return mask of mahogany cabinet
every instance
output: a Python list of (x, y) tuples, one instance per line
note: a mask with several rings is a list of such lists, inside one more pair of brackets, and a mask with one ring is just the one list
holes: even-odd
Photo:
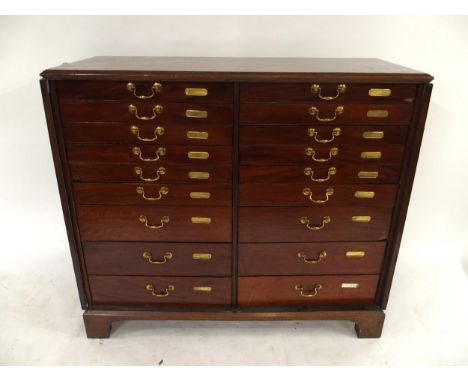
[(41, 85), (51, 145), (74, 268), (88, 337), (108, 337), (113, 321), (157, 319), (232, 320), (353, 320), (358, 337), (380, 337), (408, 206), (432, 88), (431, 75), (375, 59), (96, 57), (43, 71)]

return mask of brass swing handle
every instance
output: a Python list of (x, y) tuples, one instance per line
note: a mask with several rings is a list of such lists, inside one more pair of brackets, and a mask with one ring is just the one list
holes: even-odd
[(317, 295), (319, 290), (322, 289), (322, 284), (318, 284), (314, 284), (314, 285), (312, 290), (305, 290), (300, 284), (296, 284), (294, 288), (297, 291), (299, 291), (301, 296), (306, 297), (313, 297)]
[(147, 178), (143, 177), (143, 171), (141, 167), (134, 167), (134, 170), (135, 174), (139, 176), (141, 180), (142, 180), (146, 182), (154, 182), (160, 179), (160, 176), (166, 174), (166, 169), (163, 167), (159, 167), (156, 171), (156, 177), (152, 178)]
[(317, 257), (315, 259), (311, 259), (307, 258), (307, 255), (302, 251), (301, 251), (297, 253), (298, 258), (302, 258), (305, 263), (312, 264), (316, 264), (318, 263), (327, 256), (327, 253), (324, 251), (319, 252)]
[(315, 116), (316, 119), (321, 122), (330, 122), (336, 120), (336, 118), (344, 112), (344, 108), (345, 107), (341, 106), (336, 107), (334, 112), (334, 116), (329, 118), (323, 118), (319, 117), (320, 111), (317, 107), (313, 106), (311, 107), (310, 107), (308, 111), (311, 116)]
[(170, 192), (169, 191), (168, 187), (164, 186), (159, 189), (157, 197), (152, 197), (146, 196), (144, 188), (145, 187), (139, 186), (135, 188), (137, 189), (136, 190), (137, 194), (141, 195), (143, 199), (150, 201), (156, 201), (162, 199), (163, 196), (168, 194)]
[(308, 217), (307, 216), (303, 216), (299, 220), (301, 224), (305, 225), (307, 229), (315, 231), (322, 230), (325, 226), (325, 225), (330, 223), (331, 222), (331, 218), (330, 216), (326, 216), (322, 217), (322, 222), (321, 224), (316, 226), (310, 225), (310, 221)]
[(341, 95), (339, 94), (345, 93), (347, 88), (345, 84), (340, 84), (337, 86), (336, 95), (334, 96), (322, 96), (321, 93), (322, 90), (319, 84), (314, 84), (312, 85), (311, 86), (311, 91), (313, 94), (317, 94), (317, 95), (320, 99), (327, 100), (332, 100), (337, 98)]
[(314, 128), (309, 128), (307, 131), (308, 136), (313, 138), (317, 143), (329, 143), (333, 141), (334, 141), (335, 137), (338, 137), (341, 133), (341, 128), (337, 127), (332, 130), (332, 134), (331, 138), (327, 139), (318, 139), (318, 131)]
[(139, 159), (145, 162), (154, 162), (159, 160), (160, 158), (160, 156), (162, 156), (166, 155), (166, 149), (162, 147), (159, 147), (156, 151), (156, 156), (153, 158), (148, 158), (142, 157), (142, 151), (140, 147), (136, 146), (132, 148), (132, 152), (134, 155), (139, 157)]
[(137, 136), (138, 140), (146, 142), (152, 142), (157, 140), (159, 135), (161, 137), (164, 133), (164, 128), (159, 126), (154, 129), (154, 137), (150, 138), (144, 138), (140, 136), (140, 134), (139, 127), (133, 125), (133, 126), (130, 127), (130, 132), (135, 135)]
[(135, 84), (130, 82), (131, 83), (127, 83), (126, 87), (129, 92), (133, 93), (134, 96), (139, 99), (149, 99), (155, 96), (156, 93), (160, 93), (162, 90), (162, 86), (160, 83), (156, 82), (151, 86), (151, 94), (147, 95), (139, 95), (135, 93), (137, 93), (137, 89)]
[(326, 162), (331, 160), (333, 156), (337, 156), (339, 152), (338, 148), (336, 147), (332, 147), (329, 152), (328, 157), (322, 158), (316, 158), (315, 155), (316, 153), (314, 149), (310, 147), (307, 147), (305, 150), (305, 155), (311, 157), (313, 161), (318, 162)]
[(164, 292), (156, 292), (154, 286), (151, 284), (147, 284), (146, 286), (146, 290), (151, 292), (152, 295), (156, 297), (165, 297), (169, 296), (170, 292), (172, 292), (176, 289), (175, 288), (173, 285), (169, 285), (166, 287)]
[(327, 202), (330, 199), (328, 198), (334, 194), (334, 189), (332, 188), (327, 188), (325, 192), (325, 199), (320, 200), (318, 199), (313, 199), (313, 193), (310, 188), (304, 188), (302, 191), (302, 192), (304, 196), (308, 196), (311, 202), (318, 204), (322, 204)]
[(137, 118), (141, 120), (151, 120), (155, 119), (157, 115), (162, 113), (163, 111), (163, 106), (161, 105), (155, 105), (152, 110), (153, 115), (149, 116), (140, 116), (138, 113), (137, 106), (130, 104), (128, 107), (128, 111)]
[(328, 174), (326, 178), (314, 178), (314, 171), (309, 167), (308, 167), (304, 169), (304, 174), (309, 177), (314, 182), (325, 182), (329, 180), (330, 180), (331, 176), (336, 174), (337, 170), (335, 167), (330, 167), (327, 172), (327, 174)]
[(157, 265), (166, 263), (168, 259), (169, 260), (172, 259), (173, 255), (171, 252), (165, 252), (165, 254), (163, 256), (162, 260), (153, 260), (151, 252), (147, 251), (144, 251), (142, 256), (143, 256), (144, 259), (148, 260), (149, 263)]
[(167, 225), (170, 221), (170, 220), (169, 216), (165, 216), (161, 217), (159, 225), (152, 225), (148, 223), (148, 219), (147, 216), (143, 215), (141, 215), (139, 216), (139, 220), (143, 225), (144, 223), (145, 227), (152, 229), (158, 229), (163, 228), (166, 223)]

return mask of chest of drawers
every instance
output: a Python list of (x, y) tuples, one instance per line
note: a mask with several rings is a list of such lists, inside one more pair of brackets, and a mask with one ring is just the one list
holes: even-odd
[(298, 59), (119, 57), (97, 57), (43, 71), (41, 85), (53, 156), (86, 330), (89, 337), (108, 337), (113, 321), (186, 319), (207, 320), (353, 320), (358, 337), (380, 337), (416, 167), (432, 87), (430, 75), (376, 59)]

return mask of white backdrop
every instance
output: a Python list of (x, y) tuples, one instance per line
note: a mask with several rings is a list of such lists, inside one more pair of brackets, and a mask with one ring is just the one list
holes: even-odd
[[(324, 364), (445, 363), (453, 364), (468, 363), (468, 335), (464, 327), (468, 311), (466, 300), (468, 289), (468, 155), (466, 145), (468, 141), (468, 92), (466, 87), (468, 68), (468, 17), (453, 17), (165, 17), (0, 17), (0, 112), (1, 185), (0, 195), (0, 297), (6, 308), (0, 318), (0, 363), (69, 363), (59, 342), (46, 353), (37, 343), (50, 338), (68, 341), (68, 334), (77, 336), (76, 349), (91, 351), (93, 342), (85, 341), (81, 322), (77, 319), (80, 311), (57, 188), (38, 82), (40, 72), (45, 68), (97, 55), (340, 57), (376, 57), (430, 73), (435, 77), (433, 93), (402, 245), (389, 304), (383, 338), (371, 350), (362, 343), (350, 342), (346, 334), (327, 331), (327, 336), (309, 338), (318, 345), (322, 341), (336, 340), (336, 347), (327, 347), (328, 355), (324, 358), (295, 354), (293, 345), (284, 340), (281, 344), (284, 352), (255, 352), (256, 356), (243, 351), (228, 355), (199, 345), (213, 363), (320, 363)], [(111, 351), (94, 353), (94, 362), (75, 354), (77, 363), (146, 363), (146, 359), (120, 358)], [(173, 363), (204, 363), (188, 352), (184, 357), (174, 356)], [(360, 352), (353, 355), (339, 353), (339, 347), (359, 346)], [(279, 323), (263, 326), (274, 330), (289, 327)], [(218, 332), (232, 330), (229, 324), (218, 324)], [(44, 316), (45, 310), (56, 316), (55, 322)], [(306, 329), (330, 327), (314, 323)], [(202, 324), (206, 335), (211, 333), (209, 324)], [(147, 326), (147, 336), (152, 334), (155, 327)], [(24, 334), (19, 340), (16, 335), (20, 327)], [(45, 336), (39, 341), (34, 336)]]

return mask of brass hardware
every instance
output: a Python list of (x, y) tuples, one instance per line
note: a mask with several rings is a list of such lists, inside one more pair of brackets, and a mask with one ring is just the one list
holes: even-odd
[(208, 90), (205, 88), (186, 88), (185, 91), (185, 95), (190, 96), (207, 96), (208, 94)]
[(320, 85), (314, 83), (311, 87), (311, 91), (313, 94), (317, 94), (320, 99), (327, 100), (332, 100), (338, 98), (340, 94), (341, 94), (346, 92), (346, 85), (344, 84), (340, 84), (337, 86), (336, 95), (334, 96), (322, 96), (321, 93), (321, 89)]
[(134, 171), (136, 175), (139, 175), (140, 179), (146, 182), (154, 182), (160, 179), (160, 176), (166, 174), (166, 169), (163, 167), (159, 167), (156, 171), (156, 177), (152, 178), (144, 178), (143, 175), (143, 171), (141, 167), (134, 167)]
[(159, 225), (152, 225), (148, 223), (148, 220), (146, 216), (144, 215), (140, 215), (139, 217), (139, 221), (145, 225), (145, 227), (152, 229), (159, 229), (164, 227), (164, 225), (170, 222), (170, 220), (169, 216), (165, 216), (161, 217)]
[(320, 283), (314, 285), (313, 290), (305, 290), (300, 284), (296, 284), (294, 288), (296, 291), (300, 291), (301, 296), (311, 298), (309, 297), (313, 297), (317, 295), (319, 290), (322, 289), (322, 284), (318, 284)]
[(211, 218), (209, 217), (191, 217), (191, 223), (196, 224), (210, 224), (211, 222)]
[(363, 132), (362, 137), (365, 139), (382, 139), (384, 136), (384, 132), (382, 131), (365, 131), (367, 132)]
[(209, 179), (210, 177), (210, 173), (208, 172), (196, 172), (192, 171), (188, 173), (188, 177), (191, 179)]
[(212, 256), (212, 254), (210, 253), (193, 253), (192, 256), (193, 259), (196, 260), (211, 260)]
[(209, 157), (209, 152), (203, 152), (189, 151), (187, 154), (188, 158), (191, 159), (208, 159)]
[(305, 225), (307, 229), (316, 231), (324, 228), (327, 223), (328, 225), (331, 221), (331, 217), (329, 216), (323, 216), (321, 225), (316, 226), (312, 226), (311, 227), (309, 218), (305, 216), (303, 216), (299, 220), (301, 224)]
[(152, 142), (157, 140), (158, 138), (158, 136), (160, 136), (164, 134), (164, 128), (159, 126), (154, 129), (154, 137), (150, 138), (143, 138), (140, 136), (139, 129), (138, 127), (133, 125), (133, 126), (130, 127), (130, 132), (135, 135), (137, 136), (138, 140), (146, 142)]
[(191, 131), (187, 131), (187, 133), (186, 135), (188, 139), (208, 139), (209, 134), (207, 132)]
[(379, 159), (382, 157), (382, 153), (379, 151), (375, 151), (377, 152), (361, 152), (361, 158), (364, 159)]
[(305, 150), (305, 155), (307, 156), (311, 156), (312, 160), (316, 162), (326, 162), (332, 159), (333, 156), (337, 156), (338, 154), (338, 148), (336, 147), (332, 147), (329, 152), (329, 154), (327, 158), (316, 158), (315, 155), (315, 151), (313, 148), (309, 147), (308, 146)]
[(154, 286), (151, 284), (147, 284), (146, 286), (146, 290), (151, 292), (152, 295), (156, 297), (165, 297), (169, 296), (170, 292), (172, 292), (176, 289), (175, 288), (173, 285), (169, 285), (166, 287), (164, 292), (156, 292)]
[(329, 118), (323, 118), (319, 117), (320, 111), (317, 107), (313, 106), (309, 108), (309, 113), (311, 116), (315, 116), (316, 119), (321, 122), (329, 122), (333, 121), (340, 115), (344, 112), (344, 108), (345, 107), (341, 106), (336, 107), (334, 112), (334, 116)]
[(335, 137), (338, 137), (341, 133), (341, 128), (337, 127), (332, 130), (332, 135), (330, 139), (318, 139), (317, 134), (318, 136), (318, 131), (314, 128), (309, 128), (307, 131), (308, 136), (313, 138), (316, 142), (321, 143), (329, 143), (333, 141), (334, 141)]
[(148, 99), (152, 98), (155, 94), (161, 92), (162, 88), (162, 86), (160, 83), (156, 82), (152, 85), (151, 90), (151, 94), (147, 95), (137, 95), (136, 93), (137, 89), (135, 84), (130, 82), (131, 83), (127, 83), (126, 87), (129, 92), (133, 93), (134, 96), (140, 99)]
[(344, 289), (349, 288), (353, 289), (354, 288), (358, 288), (359, 286), (359, 284), (357, 283), (342, 283), (341, 286)]
[(362, 179), (373, 179), (378, 178), (379, 174), (379, 172), (377, 171), (359, 171), (358, 173), (358, 177)]
[(156, 201), (162, 199), (163, 196), (168, 194), (170, 192), (169, 191), (168, 187), (164, 186), (159, 189), (157, 197), (149, 197), (145, 195), (145, 192), (144, 187), (140, 186), (139, 185), (136, 189), (137, 194), (142, 195), (143, 199), (150, 201)]
[(388, 117), (389, 113), (388, 110), (369, 110), (367, 113), (367, 117), (372, 118), (384, 118)]
[(300, 259), (301, 257), (305, 263), (313, 264), (317, 264), (318, 263), (327, 256), (327, 253), (324, 251), (320, 251), (315, 259), (308, 259), (306, 254), (302, 251), (301, 251), (297, 253), (297, 255)]
[(368, 92), (369, 96), (376, 97), (386, 97), (391, 95), (391, 89), (387, 88), (370, 88)]
[(352, 216), (352, 222), (370, 222), (371, 220), (371, 216)]
[(142, 151), (140, 147), (135, 146), (135, 147), (132, 148), (132, 153), (137, 156), (139, 157), (139, 159), (145, 162), (154, 162), (159, 160), (160, 158), (160, 156), (162, 156), (166, 155), (166, 149), (162, 147), (159, 147), (156, 151), (156, 156), (153, 158), (146, 158), (142, 157)]
[(208, 117), (208, 112), (204, 110), (195, 110), (187, 109), (185, 112), (185, 116), (188, 118), (198, 118), (203, 119)]
[(346, 253), (346, 257), (363, 257), (365, 256), (365, 252), (363, 251), (347, 251)]
[(357, 191), (354, 193), (354, 197), (357, 198), (374, 198), (375, 196), (375, 192), (373, 191)]
[(325, 178), (313, 178), (314, 172), (311, 167), (308, 167), (304, 169), (304, 173), (306, 176), (310, 176), (310, 179), (314, 182), (325, 182), (329, 180), (330, 180), (331, 176), (336, 174), (337, 170), (335, 167), (330, 167), (328, 170), (328, 176)]
[(211, 292), (212, 290), (212, 288), (208, 286), (194, 286), (193, 289), (193, 291), (200, 292)]
[(189, 194), (191, 199), (210, 199), (211, 195), (210, 192), (190, 192), (190, 194)]
[(325, 199), (321, 200), (313, 199), (313, 194), (310, 188), (304, 188), (302, 191), (303, 195), (308, 196), (309, 198), (313, 203), (320, 204), (326, 203), (329, 199), (329, 197), (333, 195), (334, 193), (334, 189), (332, 188), (327, 188), (325, 192)]
[(162, 113), (163, 109), (163, 106), (159, 105), (155, 105), (152, 110), (152, 116), (140, 116), (138, 115), (138, 111), (136, 106), (132, 104), (131, 103), (128, 107), (129, 112), (137, 118), (141, 120), (151, 120), (155, 119), (157, 115)]
[(148, 260), (149, 263), (157, 265), (166, 263), (168, 259), (169, 260), (172, 259), (173, 255), (171, 252), (165, 252), (165, 254), (163, 256), (162, 260), (153, 260), (151, 252), (147, 251), (144, 251), (143, 254), (143, 258), (147, 260)]

